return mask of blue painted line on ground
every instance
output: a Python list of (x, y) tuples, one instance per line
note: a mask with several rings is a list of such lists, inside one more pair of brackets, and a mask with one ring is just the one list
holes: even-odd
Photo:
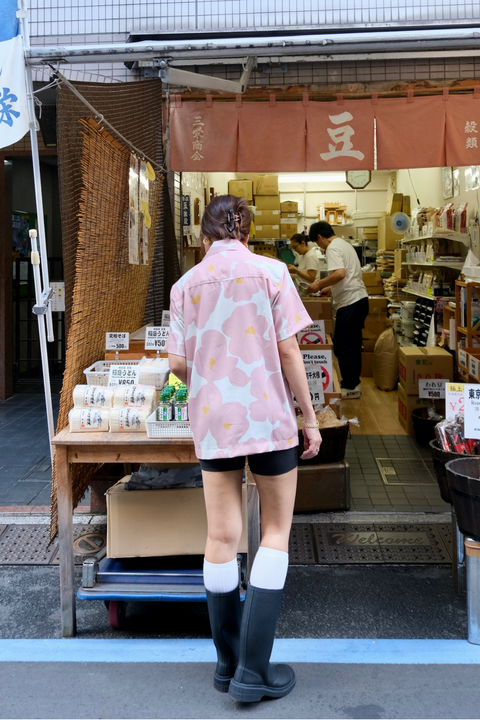
[[(131, 663), (136, 662), (155, 663), (215, 662), (216, 656), (212, 641), (208, 639), (4, 639), (0, 641), (0, 662), (80, 662)], [(458, 664), (465, 665), (469, 664), (480, 665), (480, 645), (474, 645), (465, 640), (348, 639), (276, 639), (271, 660), (278, 662), (365, 664), (426, 664), (431, 665)]]

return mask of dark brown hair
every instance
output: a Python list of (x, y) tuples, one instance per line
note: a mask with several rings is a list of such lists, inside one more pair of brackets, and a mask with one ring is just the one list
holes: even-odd
[(296, 233), (290, 238), (290, 242), (294, 241), (299, 244), (303, 242), (307, 243), (307, 238), (304, 234)]
[(232, 238), (244, 241), (249, 233), (251, 221), (247, 200), (231, 195), (222, 195), (214, 198), (207, 206), (203, 215), (201, 223), (201, 231), (205, 237), (213, 241)]
[(319, 222), (312, 224), (309, 229), (309, 240), (316, 243), (319, 235), (327, 239), (334, 236), (334, 232), (331, 225), (325, 221), (319, 221)]

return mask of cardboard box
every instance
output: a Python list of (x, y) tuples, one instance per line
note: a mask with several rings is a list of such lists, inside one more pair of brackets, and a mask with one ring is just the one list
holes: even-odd
[(278, 195), (278, 175), (253, 175), (253, 193), (255, 196), (260, 195), (267, 196)]
[(289, 239), (298, 232), (298, 226), (296, 222), (292, 223), (293, 222), (284, 222), (284, 219), (281, 219), (280, 230), (280, 237), (283, 239)]
[[(401, 381), (398, 385), (397, 397), (398, 399), (398, 419), (403, 429), (409, 434), (414, 434), (414, 431), (412, 417), (412, 411), (421, 407), (428, 407), (432, 406), (432, 400), (427, 398), (421, 399), (416, 395), (411, 395), (406, 392)], [(435, 401), (435, 406), (440, 413), (445, 414), (445, 401)]]
[(294, 221), (292, 220), (298, 221), (298, 213), (292, 212), (285, 212), (281, 211), (281, 218), (284, 219), (290, 219), (290, 221)]
[(384, 290), (383, 284), (379, 285), (370, 285), (366, 286), (367, 291), (369, 295), (374, 295), (378, 296), (383, 294)]
[(237, 197), (242, 197), (251, 202), (253, 199), (253, 184), (251, 180), (230, 180), (228, 183), (228, 188), (229, 194), (233, 195)]
[(260, 210), (278, 210), (280, 213), (280, 197), (277, 195), (271, 195), (261, 196), (255, 196), (254, 203), (257, 211)]
[(391, 324), (387, 314), (379, 314), (378, 313), (367, 316), (364, 327), (362, 331), (362, 337), (369, 338), (378, 338), (382, 332), (388, 328)]
[(402, 268), (402, 264), (405, 260), (406, 256), (406, 250), (394, 250), (394, 274), (400, 279), (402, 271), (407, 268)]
[(348, 510), (350, 506), (350, 478), (349, 465), (344, 461), (339, 462), (313, 465), (299, 465), (298, 470), (297, 488), (294, 509), (294, 513), (309, 512), (320, 512), (338, 510)]
[(369, 315), (382, 313), (385, 314), (387, 313), (388, 300), (383, 295), (379, 296), (369, 296), (368, 300), (369, 302)]
[(286, 212), (287, 213), (293, 212), (297, 214), (298, 216), (298, 202), (294, 201), (285, 201), (280, 203), (280, 209), (282, 213)]
[(374, 271), (372, 272), (363, 272), (362, 277), (363, 281), (366, 286), (374, 286), (382, 284), (381, 271)]
[(389, 195), (387, 199), (386, 211), (387, 215), (391, 215), (397, 212), (401, 212), (403, 205), (403, 193), (394, 193)]
[(280, 224), (270, 225), (259, 225), (256, 221), (255, 228), (255, 235), (256, 239), (280, 239)]
[(332, 304), (330, 298), (301, 298), (307, 312), (313, 321), (318, 320), (325, 320), (325, 332), (331, 334), (333, 330), (332, 311)]
[(439, 379), (443, 378), (453, 381), (453, 358), (451, 354), (445, 350), (437, 347), (426, 347), (422, 348), (416, 347), (401, 347), (399, 350), (399, 376), (404, 390), (407, 395), (418, 395), (418, 383), (419, 379)]
[(394, 232), (390, 226), (390, 216), (380, 217), (378, 220), (378, 251), (387, 250), (395, 250), (396, 244), (397, 241), (402, 239), (404, 235)]
[(360, 373), (361, 377), (373, 377), (373, 362), (374, 352), (370, 351), (371, 352), (362, 352), (362, 368)]
[(373, 354), (375, 346), (378, 336), (373, 336), (365, 334), (365, 329), (362, 332), (362, 345), (364, 353), (371, 353)]
[(408, 195), (403, 195), (402, 202), (402, 212), (409, 216), (411, 215), (411, 203), (410, 196)]
[(262, 225), (276, 225), (280, 224), (280, 210), (259, 210), (257, 209), (255, 213), (255, 223)]
[[(107, 490), (107, 556), (111, 558), (120, 557), (143, 557), (177, 555), (204, 554), (207, 535), (207, 523), (203, 488), (166, 489), (141, 491), (128, 491), (124, 489), (124, 482), (128, 480), (128, 476)], [(243, 533), (240, 543), (239, 552), (247, 552), (247, 487), (244, 483), (242, 490)]]

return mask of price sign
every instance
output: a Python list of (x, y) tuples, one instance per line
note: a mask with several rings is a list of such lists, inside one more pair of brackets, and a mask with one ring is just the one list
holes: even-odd
[(469, 374), (473, 377), (478, 380), (480, 379), (479, 374), (479, 359), (473, 356), (474, 355), (469, 355)]
[(471, 439), (480, 439), (480, 389), (479, 385), (464, 384), (464, 396), (465, 428), (465, 437)]
[[(314, 365), (312, 364), (305, 368), (312, 403), (314, 406), (323, 405), (325, 401), (323, 383), (324, 380), (323, 365)], [(295, 407), (298, 407), (298, 403), (294, 395), (293, 398)]]
[(162, 326), (167, 327), (171, 326), (170, 325), (170, 311), (164, 311), (166, 310), (162, 311)]
[(109, 386), (135, 385), (137, 382), (137, 376), (138, 364), (131, 365), (129, 364), (114, 364), (110, 366), (108, 385)]
[(322, 351), (318, 350), (316, 351), (301, 351), (303, 358), (306, 371), (308, 371), (312, 365), (320, 365), (322, 368), (323, 392), (333, 392), (333, 378), (332, 355), (332, 350), (324, 350)]
[(445, 384), (449, 382), (448, 380), (419, 379), (419, 398), (426, 398), (434, 400), (439, 399), (445, 399)]
[(319, 320), (314, 323), (297, 334), (297, 339), (300, 345), (305, 344), (322, 345), (326, 343), (325, 324), (325, 320)]
[(458, 351), (458, 364), (464, 368), (464, 369), (468, 370), (468, 361), (467, 354), (465, 350), (459, 348)]
[(121, 332), (106, 332), (106, 350), (129, 350), (129, 333)]
[(145, 347), (146, 350), (157, 350), (161, 352), (165, 352), (169, 334), (169, 327), (161, 326), (146, 328)]
[(458, 412), (464, 412), (464, 384), (454, 383), (446, 383), (445, 408), (446, 419), (453, 420)]

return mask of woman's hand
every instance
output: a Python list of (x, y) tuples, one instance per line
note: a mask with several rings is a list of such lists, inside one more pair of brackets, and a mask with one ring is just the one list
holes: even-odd
[(297, 274), (298, 269), (297, 268), (297, 267), (293, 265), (289, 265), (287, 266), (290, 273), (291, 274)]
[(332, 288), (328, 287), (321, 290), (320, 295), (323, 296), (328, 297), (326, 296), (331, 296), (331, 289)]
[(301, 454), (301, 459), (312, 459), (318, 454), (322, 440), (321, 435), (318, 429), (314, 428), (309, 428), (303, 427), (304, 447), (304, 451), (302, 455)]

